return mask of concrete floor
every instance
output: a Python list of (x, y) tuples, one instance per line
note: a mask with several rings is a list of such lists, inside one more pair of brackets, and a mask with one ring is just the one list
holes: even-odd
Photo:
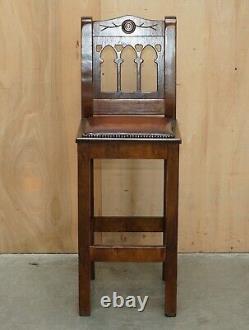
[[(51, 330), (88, 329), (96, 330), (113, 329), (182, 329), (187, 330), (204, 329), (245, 330), (249, 329), (249, 254), (233, 254), (229, 255), (215, 254), (187, 254), (179, 256), (179, 269), (178, 314), (176, 318), (166, 318), (163, 313), (163, 283), (161, 279), (161, 264), (103, 263), (97, 264), (96, 279), (93, 283), (92, 292), (92, 317), (79, 317), (77, 307), (77, 255), (0, 255), (0, 330), (15, 330), (34, 330), (47, 329)], [(113, 290), (124, 296), (132, 295), (149, 296), (149, 300), (143, 313), (134, 309), (124, 308), (103, 308), (100, 304), (100, 298), (104, 295), (112, 296)]]

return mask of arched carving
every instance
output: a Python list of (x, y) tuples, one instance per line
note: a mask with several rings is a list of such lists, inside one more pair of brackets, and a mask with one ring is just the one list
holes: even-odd
[(135, 62), (136, 57), (136, 53), (135, 49), (131, 46), (127, 45), (122, 51), (121, 55), (123, 62), (121, 66), (121, 86), (122, 92), (133, 92), (137, 90), (137, 77), (136, 68), (137, 66)]
[(109, 46), (104, 47), (101, 52), (100, 55), (101, 75), (101, 91), (104, 92), (116, 92), (117, 90), (117, 68), (116, 59), (117, 55), (115, 50), (112, 46), (108, 45)]
[(153, 92), (157, 91), (157, 76), (158, 72), (157, 65), (157, 53), (155, 49), (150, 45), (148, 45), (142, 50), (142, 54), (143, 62), (141, 66), (141, 88), (142, 92)]

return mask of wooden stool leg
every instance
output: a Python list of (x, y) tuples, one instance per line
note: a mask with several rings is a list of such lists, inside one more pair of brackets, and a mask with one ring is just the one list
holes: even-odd
[(165, 229), (166, 259), (166, 263), (164, 271), (165, 285), (165, 316), (176, 316), (177, 292), (177, 241), (178, 219), (178, 193), (179, 149), (179, 145), (173, 144), (168, 146), (168, 155), (166, 167), (165, 186), (166, 184), (165, 195), (165, 220), (166, 224)]
[[(91, 197), (91, 202), (90, 200), (91, 210), (91, 217), (94, 217), (94, 166), (93, 159), (91, 159), (90, 162), (90, 176), (91, 174), (90, 181), (90, 185), (91, 193), (90, 191)], [(91, 262), (91, 279), (94, 280), (95, 278), (95, 266), (94, 262)], [(91, 223), (91, 245), (94, 245), (94, 228), (92, 220)]]
[(79, 262), (79, 314), (82, 316), (86, 316), (90, 315), (90, 262), (89, 247), (91, 239), (90, 226), (90, 214), (91, 210), (90, 203), (91, 194), (90, 193), (90, 171), (90, 160), (84, 157), (84, 152), (82, 144), (78, 144), (78, 240)]
[[(163, 195), (164, 193), (164, 199), (163, 214), (165, 219), (164, 224), (163, 240), (163, 244), (165, 247), (166, 243), (166, 233), (165, 229), (166, 223), (166, 182), (167, 166), (167, 162), (168, 161), (164, 160), (164, 190)], [(166, 264), (165, 260), (162, 265), (162, 280), (165, 281), (165, 276)]]

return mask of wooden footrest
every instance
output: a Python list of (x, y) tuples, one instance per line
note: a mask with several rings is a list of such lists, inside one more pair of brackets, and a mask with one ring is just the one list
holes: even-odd
[(94, 231), (97, 232), (162, 232), (164, 229), (164, 217), (123, 217), (119, 216), (113, 217), (105, 217), (93, 217), (92, 219), (94, 226)]
[(166, 255), (166, 251), (165, 247), (159, 246), (142, 246), (144, 247), (138, 246), (102, 246), (95, 245), (90, 247), (90, 257), (91, 261), (95, 261), (124, 262), (161, 262), (165, 261)]

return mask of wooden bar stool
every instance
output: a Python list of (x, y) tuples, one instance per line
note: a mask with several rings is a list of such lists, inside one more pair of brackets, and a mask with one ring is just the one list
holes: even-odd
[[(82, 18), (82, 59), (81, 63), (82, 81), (82, 113), (79, 131), (76, 139), (78, 154), (78, 238), (79, 260), (79, 315), (90, 315), (90, 283), (94, 276), (94, 262), (103, 261), (163, 262), (163, 278), (165, 282), (165, 316), (176, 316), (177, 272), (177, 243), (179, 146), (181, 142), (176, 122), (176, 72), (175, 68), (176, 42), (176, 17), (166, 17), (164, 21), (149, 20), (131, 16), (126, 16), (108, 20), (93, 22), (90, 17)], [(164, 159), (164, 217), (94, 217), (93, 164), (93, 159)], [(163, 246), (110, 246), (94, 245), (94, 232), (163, 232)], [(101, 76), (102, 52), (107, 46), (112, 47), (115, 53), (116, 74), (116, 91), (110, 92), (102, 90)], [(141, 78), (143, 66), (143, 50), (148, 46), (153, 47), (157, 69), (156, 90), (148, 92), (143, 92), (141, 84)], [(123, 68), (123, 62), (122, 53), (126, 46), (132, 47), (136, 55), (134, 61), (136, 65), (136, 90), (131, 92), (122, 91), (121, 76)]]

